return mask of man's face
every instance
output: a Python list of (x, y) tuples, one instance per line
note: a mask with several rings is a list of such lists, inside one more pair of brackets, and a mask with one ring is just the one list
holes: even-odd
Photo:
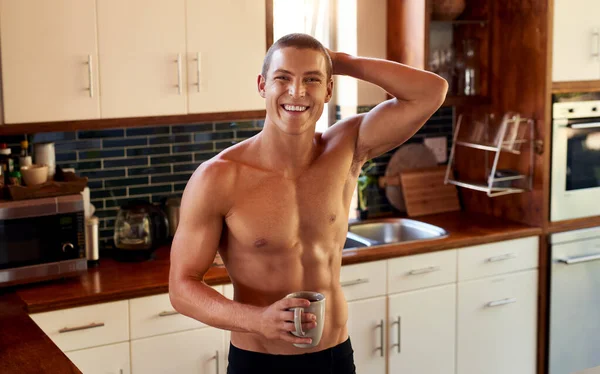
[(330, 102), (334, 81), (326, 76), (326, 59), (320, 52), (310, 49), (300, 49), (292, 47), (286, 47), (278, 50), (273, 53), (266, 79), (259, 74), (258, 81), (259, 94), (266, 99), (266, 105), (267, 117), (282, 131), (289, 134), (300, 134), (314, 127), (323, 112), (324, 103)]

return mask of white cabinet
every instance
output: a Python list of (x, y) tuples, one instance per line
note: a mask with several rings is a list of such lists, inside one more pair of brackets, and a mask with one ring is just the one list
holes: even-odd
[(348, 321), (347, 325), (349, 334), (354, 352), (354, 360), (357, 373), (384, 374), (386, 369), (386, 361), (387, 359), (386, 348), (386, 300), (385, 296), (363, 300), (348, 302)]
[(98, 4), (98, 30), (100, 57), (100, 75), (102, 118), (185, 114), (187, 110), (185, 66), (186, 37), (185, 30), (185, 0), (126, 0), (100, 0)]
[(98, 57), (96, 27), (96, 0), (58, 0), (48, 1), (26, 0), (0, 0), (0, 26), (4, 122), (9, 123), (20, 123), (46, 121), (60, 121), (80, 119), (94, 119), (100, 117), (98, 82)]
[(600, 20), (598, 16), (600, 12), (600, 3), (596, 0), (555, 0), (553, 16), (552, 80), (556, 82), (561, 81), (573, 81), (600, 80)]
[(537, 318), (537, 300), (538, 270), (531, 270), (458, 283), (457, 360), (457, 374), (504, 374), (509, 373), (536, 374)]
[(257, 92), (257, 77), (261, 70), (266, 48), (266, 18), (265, 1), (249, 0), (187, 0), (187, 58), (189, 113), (210, 112), (224, 112), (240, 110), (255, 110), (264, 109), (264, 100)]
[(67, 352), (65, 354), (79, 369), (83, 374), (130, 374), (130, 351), (128, 342), (120, 343), (97, 347)]
[(204, 328), (141, 339), (131, 341), (131, 361), (133, 374), (167, 374), (171, 373), (184, 374), (214, 374), (223, 373), (225, 361), (223, 346), (224, 342), (223, 330), (207, 327)]
[(421, 373), (454, 374), (455, 358), (456, 284), (447, 285), (435, 287), (398, 294), (389, 297), (388, 331), (389, 335), (389, 373)]

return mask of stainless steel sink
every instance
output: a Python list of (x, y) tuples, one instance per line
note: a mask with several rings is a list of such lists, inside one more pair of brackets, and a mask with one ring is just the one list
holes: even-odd
[(346, 249), (357, 248), (368, 247), (374, 244), (373, 243), (372, 241), (357, 235), (350, 232), (348, 232), (347, 235), (345, 243), (343, 248)]
[[(448, 236), (448, 233), (443, 229), (433, 225), (407, 218), (389, 218), (373, 221), (353, 223), (349, 227), (346, 244), (352, 245), (348, 247), (345, 244), (344, 248), (354, 248), (395, 243), (400, 243), (424, 240), (440, 239)], [(370, 244), (352, 246), (361, 240)], [(352, 244), (348, 244), (350, 239)]]

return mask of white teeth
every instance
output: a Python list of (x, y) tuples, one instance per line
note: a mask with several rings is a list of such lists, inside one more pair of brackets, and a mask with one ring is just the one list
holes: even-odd
[(304, 106), (302, 106), (284, 105), (284, 109), (288, 111), (296, 111), (301, 112), (306, 110), (308, 108)]

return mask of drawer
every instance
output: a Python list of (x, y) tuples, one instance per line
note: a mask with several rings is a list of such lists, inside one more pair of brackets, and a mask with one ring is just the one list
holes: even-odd
[(535, 236), (480, 245), (463, 248), (458, 250), (458, 279), (461, 281), (506, 273), (528, 269), (538, 268), (539, 238)]
[(388, 260), (388, 281), (387, 288), (389, 294), (428, 287), (456, 282), (457, 274), (456, 257), (457, 255), (456, 250), (445, 250), (445, 251), (402, 257)]
[[(169, 293), (131, 299), (129, 300), (131, 333), (131, 340), (162, 334), (206, 327), (207, 325), (192, 318), (183, 315), (174, 310), (169, 297)], [(222, 287), (217, 285), (214, 289), (222, 294)]]
[(64, 352), (79, 349), (120, 342), (129, 341), (129, 319), (128, 300), (113, 302), (40, 313), (32, 314), (30, 316), (54, 343)]
[(342, 266), (340, 276), (340, 282), (347, 301), (385, 295), (386, 293), (386, 261), (376, 261), (365, 263)]

